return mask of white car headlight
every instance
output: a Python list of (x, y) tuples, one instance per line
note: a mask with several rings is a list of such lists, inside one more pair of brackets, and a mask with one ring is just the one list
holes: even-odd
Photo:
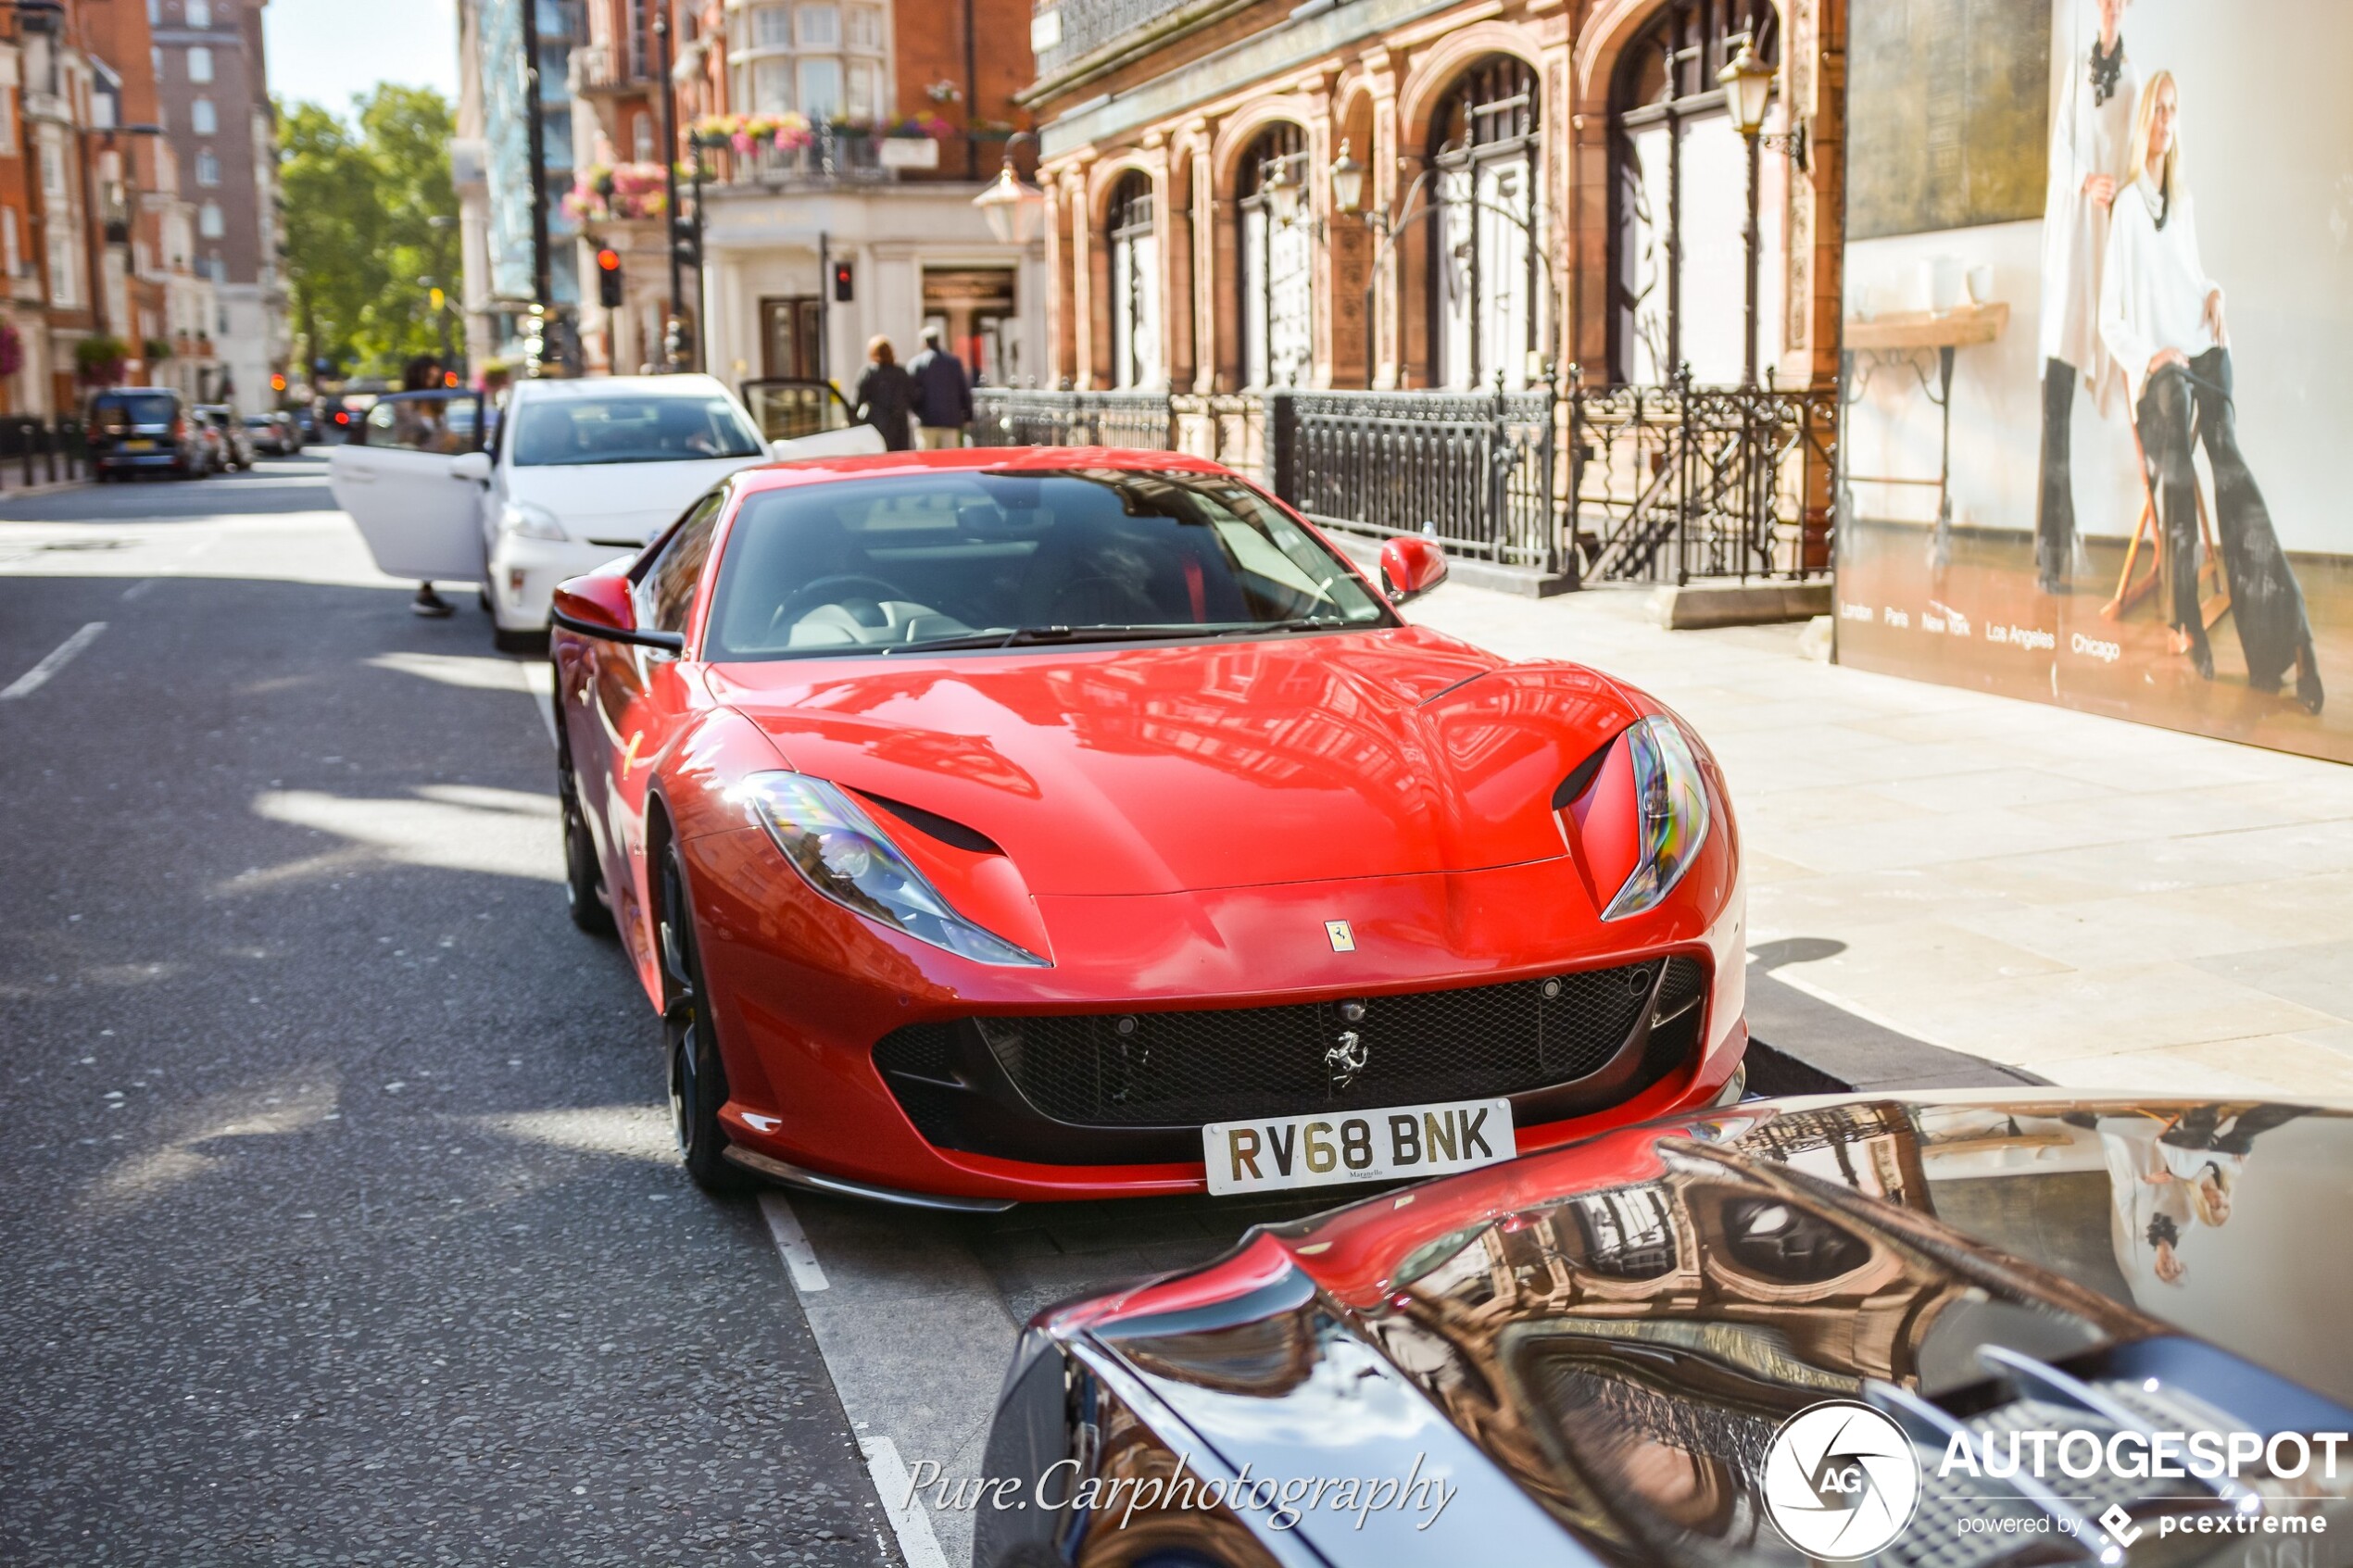
[(499, 522), (500, 531), (521, 537), (558, 542), (567, 541), (568, 535), (553, 513), (544, 507), (525, 501), (510, 501), (501, 509)]
[(1603, 920), (1620, 919), (1650, 910), (1664, 899), (1692, 864), (1709, 829), (1709, 809), (1701, 770), (1680, 728), (1666, 715), (1654, 715), (1636, 723), (1625, 734), (1634, 778), (1638, 858), (1633, 871), (1602, 913)]
[(852, 797), (830, 783), (790, 772), (764, 772), (749, 776), (740, 787), (776, 846), (809, 884), (823, 896), (903, 934), (980, 963), (1043, 968), (1049, 961), (985, 930), (959, 914), (904, 856)]

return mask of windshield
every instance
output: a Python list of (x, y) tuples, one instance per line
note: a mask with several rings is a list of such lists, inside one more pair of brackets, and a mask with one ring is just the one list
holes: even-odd
[(115, 428), (127, 424), (162, 424), (170, 422), (176, 413), (177, 400), (169, 391), (145, 394), (131, 393), (113, 394), (98, 400), (94, 417), (103, 427)]
[(1338, 556), (1241, 483), (1216, 475), (1099, 469), (1050, 472), (964, 471), (807, 485), (747, 498), (725, 555), (708, 645), (711, 659), (804, 657), (1026, 643), (1170, 638), (1394, 623), (1385, 605)]
[(512, 462), (516, 467), (585, 465), (698, 460), (760, 456), (765, 450), (757, 434), (724, 396), (650, 394), (528, 400), (519, 408)]

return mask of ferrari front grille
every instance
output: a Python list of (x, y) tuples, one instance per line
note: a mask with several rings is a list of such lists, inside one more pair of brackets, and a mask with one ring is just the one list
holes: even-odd
[(1524, 1094), (1585, 1079), (1613, 1062), (1647, 1018), (1656, 1027), (1690, 1014), (1705, 990), (1705, 968), (1695, 960), (1680, 957), (1479, 986), (1270, 1007), (984, 1018), (897, 1030), (877, 1047), (876, 1060), (904, 1107), (926, 1132), (944, 1108), (929, 1103), (950, 1085), (959, 1034), (975, 1030), (997, 1068), (1038, 1115), (1066, 1125), (1106, 1129), (1187, 1126), (1225, 1120)]

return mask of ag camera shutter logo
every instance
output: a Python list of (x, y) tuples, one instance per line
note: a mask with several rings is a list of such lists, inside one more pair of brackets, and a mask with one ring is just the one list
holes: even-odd
[(1826, 1562), (1852, 1562), (1878, 1553), (1896, 1539), (1912, 1521), (1922, 1486), (1922, 1471), (1911, 1443), (1891, 1417), (1858, 1402), (1837, 1400), (1809, 1406), (1782, 1424), (1769, 1442), (1760, 1492), (1768, 1520), (1789, 1544), (1808, 1557)]

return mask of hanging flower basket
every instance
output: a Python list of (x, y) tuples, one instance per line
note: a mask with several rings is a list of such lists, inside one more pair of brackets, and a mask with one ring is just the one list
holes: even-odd
[(21, 336), (11, 323), (0, 322), (0, 379), (13, 376), (22, 369), (24, 361), (24, 347)]
[(82, 340), (75, 345), (74, 356), (78, 376), (86, 385), (107, 386), (118, 384), (123, 380), (129, 351), (124, 342), (110, 336), (93, 336)]

